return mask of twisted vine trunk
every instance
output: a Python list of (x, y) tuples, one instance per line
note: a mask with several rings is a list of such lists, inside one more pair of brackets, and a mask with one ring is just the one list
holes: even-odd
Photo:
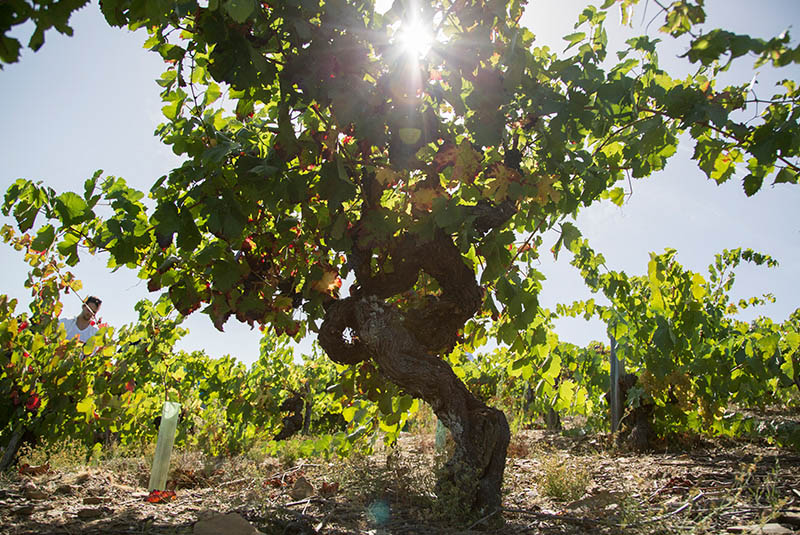
[[(319, 335), (319, 342), (330, 358), (338, 363), (351, 364), (371, 360), (383, 376), (409, 394), (426, 401), (453, 436), (455, 449), (438, 480), (437, 495), (453, 494), (472, 513), (488, 513), (500, 508), (502, 482), (510, 433), (508, 423), (502, 411), (489, 407), (473, 395), (439, 355), (453, 349), (457, 339), (457, 332), (482, 306), (482, 293), (471, 267), (467, 266), (452, 238), (439, 230), (433, 237), (423, 240), (417, 236), (404, 235), (389, 247), (392, 269), (386, 273), (373, 274), (370, 265), (373, 251), (355, 247), (353, 251), (357, 288), (352, 296), (329, 304)], [(424, 297), (418, 306), (401, 310), (387, 302), (388, 298), (413, 288), (421, 271), (437, 280), (440, 289), (438, 295)], [(507, 207), (490, 210), (485, 206), (476, 206), (476, 227), (490, 228), (505, 221), (513, 212)]]
[(357, 342), (351, 344), (347, 355), (338, 354), (344, 347), (331, 347), (331, 332), (321, 334), (320, 343), (337, 361), (351, 363), (367, 359), (359, 358), (368, 354), (382, 375), (411, 395), (425, 400), (452, 434), (456, 449), (446, 464), (437, 485), (437, 494), (454, 492), (469, 510), (477, 512), (490, 512), (499, 508), (506, 454), (510, 436), (509, 426), (503, 412), (487, 406), (470, 392), (447, 363), (421, 344), (405, 325), (401, 314), (374, 295), (340, 300), (329, 311), (325, 324), (340, 323), (344, 317), (350, 329), (357, 333)]
[(487, 406), (470, 392), (444, 360), (430, 354), (404, 327), (398, 314), (375, 298), (358, 300), (354, 306), (360, 340), (368, 347), (379, 370), (383, 375), (409, 393), (426, 401), (452, 434), (455, 445), (454, 453), (447, 463), (438, 484), (437, 493), (455, 491), (471, 511), (490, 512), (500, 507), (501, 489), (510, 432), (505, 415), (499, 410)]

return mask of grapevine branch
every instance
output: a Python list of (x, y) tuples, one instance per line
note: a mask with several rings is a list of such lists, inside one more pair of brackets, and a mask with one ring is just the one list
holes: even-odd
[[(725, 130), (706, 121), (698, 121), (698, 124), (723, 136), (733, 139), (740, 147), (746, 147), (746, 140), (740, 138), (731, 132)], [(681, 117), (675, 117), (664, 111), (647, 108), (642, 108), (641, 111), (647, 112), (666, 117), (672, 120), (677, 120)], [(776, 156), (776, 158), (785, 164), (789, 168), (798, 173), (800, 173), (800, 167), (788, 160), (783, 156)]]

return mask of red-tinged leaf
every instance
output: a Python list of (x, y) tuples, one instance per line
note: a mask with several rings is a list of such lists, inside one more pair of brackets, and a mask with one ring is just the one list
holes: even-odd
[(445, 168), (456, 163), (457, 149), (453, 143), (446, 143), (441, 146), (434, 157), (433, 161), (434, 167), (438, 173), (440, 172)]
[(265, 487), (270, 486), (274, 488), (280, 488), (283, 484), (281, 477), (277, 476), (274, 477), (269, 479), (265, 481), (264, 480), (263, 486)]
[(36, 393), (32, 393), (28, 399), (25, 405), (27, 409), (32, 410), (37, 410), (41, 403), (40, 397)]
[(161, 490), (152, 490), (146, 499), (147, 502), (154, 503), (160, 503), (172, 501), (176, 500), (176, 492), (169, 490), (159, 491)]
[(479, 172), (481, 168), (481, 155), (473, 149), (470, 143), (466, 141), (463, 141), (459, 144), (453, 172), (453, 179), (461, 181), (471, 183), (475, 177)]
[(50, 467), (49, 463), (42, 465), (36, 466), (32, 466), (26, 463), (19, 466), (19, 475), (30, 475), (32, 476), (45, 474), (50, 471)]
[(331, 496), (337, 493), (339, 488), (339, 483), (331, 483), (323, 482), (320, 490), (320, 494), (325, 497), (327, 496)]
[(430, 211), (433, 206), (434, 199), (444, 196), (444, 192), (437, 188), (427, 187), (418, 187), (413, 191), (411, 193), (411, 200), (414, 208), (421, 211)]

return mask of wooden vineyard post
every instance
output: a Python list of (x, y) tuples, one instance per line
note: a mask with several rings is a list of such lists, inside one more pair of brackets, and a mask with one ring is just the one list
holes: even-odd
[(622, 415), (622, 401), (620, 398), (619, 383), (619, 379), (622, 372), (620, 363), (617, 358), (616, 353), (616, 341), (614, 336), (610, 336), (610, 381), (609, 398), (610, 408), (611, 432), (615, 433), (619, 430), (619, 426)]
[(170, 458), (174, 443), (180, 409), (180, 403), (166, 401), (163, 407), (157, 442), (148, 489), (148, 491), (159, 490), (165, 490), (169, 468)]

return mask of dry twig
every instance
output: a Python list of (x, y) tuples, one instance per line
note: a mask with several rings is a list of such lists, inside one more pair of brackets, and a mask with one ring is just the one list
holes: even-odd
[(508, 508), (501, 508), (505, 512), (520, 514), (544, 520), (549, 520), (567, 523), (584, 527), (594, 527), (599, 526), (615, 528), (622, 527), (618, 524), (582, 517), (578, 517), (533, 511), (524, 509)]

